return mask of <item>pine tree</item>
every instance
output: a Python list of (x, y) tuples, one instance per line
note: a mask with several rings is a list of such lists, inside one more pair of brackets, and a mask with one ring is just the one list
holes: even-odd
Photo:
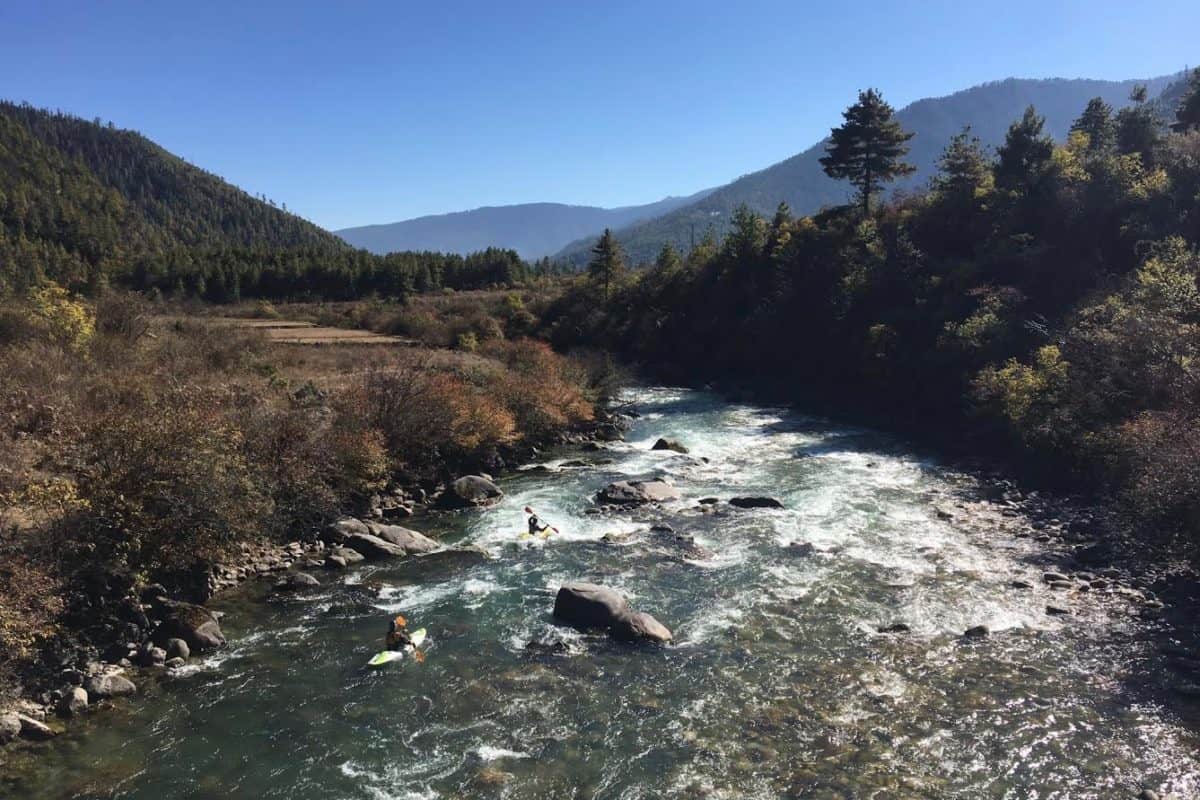
[(915, 172), (915, 167), (902, 160), (909, 150), (907, 143), (915, 134), (904, 130), (894, 118), (894, 111), (874, 88), (858, 94), (858, 102), (850, 106), (843, 114), (845, 123), (831, 131), (830, 141), (820, 162), (826, 174), (835, 179), (848, 179), (858, 190), (864, 216), (869, 212), (871, 200), (883, 184)]
[(625, 267), (623, 250), (610, 229), (606, 228), (597, 243), (592, 249), (593, 257), (588, 266), (588, 272), (592, 279), (602, 287), (603, 297), (606, 302), (610, 298), (612, 284), (619, 278)]
[(932, 178), (931, 185), (934, 191), (943, 196), (965, 201), (973, 200), (979, 190), (989, 185), (991, 165), (979, 138), (972, 135), (968, 125), (958, 134), (953, 137), (939, 158), (939, 173)]
[(1171, 124), (1171, 130), (1181, 133), (1191, 130), (1200, 130), (1200, 68), (1196, 68), (1191, 74), (1188, 93), (1185, 94), (1176, 110), (1176, 121)]
[(1122, 154), (1139, 154), (1148, 165), (1153, 162), (1160, 137), (1160, 122), (1153, 111), (1146, 103), (1147, 93), (1145, 85), (1138, 85), (1132, 91), (1130, 97), (1133, 105), (1119, 111), (1116, 118), (1116, 127), (1117, 149)]
[(1044, 118), (1037, 114), (1033, 106), (1029, 106), (1021, 119), (1010, 126), (1004, 143), (997, 149), (998, 161), (994, 170), (997, 186), (1026, 194), (1031, 192), (1039, 185), (1049, 169), (1053, 155), (1054, 145), (1052, 138), (1044, 133)]
[(1084, 111), (1071, 127), (1071, 132), (1080, 132), (1088, 135), (1088, 152), (1093, 154), (1109, 152), (1115, 145), (1116, 137), (1116, 125), (1113, 118), (1113, 109), (1100, 96), (1090, 100)]
[(682, 265), (682, 259), (678, 251), (671, 242), (667, 242), (663, 246), (658, 255), (655, 262), (655, 268), (664, 273), (670, 273), (679, 269)]

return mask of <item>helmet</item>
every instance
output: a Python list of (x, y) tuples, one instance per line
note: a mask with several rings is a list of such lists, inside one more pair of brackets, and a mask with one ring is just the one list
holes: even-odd
[(524, 509), (525, 513), (532, 514), (534, 513), (531, 507), (527, 506)]

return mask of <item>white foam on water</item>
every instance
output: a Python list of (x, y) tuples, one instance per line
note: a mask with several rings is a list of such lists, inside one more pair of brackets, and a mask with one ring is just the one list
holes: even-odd
[(481, 761), (486, 763), (502, 759), (525, 759), (530, 757), (529, 753), (521, 751), (516, 751), (488, 745), (480, 745), (471, 752)]

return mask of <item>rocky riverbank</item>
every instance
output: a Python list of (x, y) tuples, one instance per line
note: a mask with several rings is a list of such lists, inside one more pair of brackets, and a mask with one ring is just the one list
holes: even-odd
[[(30, 684), (36, 687), (7, 702), (0, 700), (0, 746), (49, 740), (62, 733), (73, 719), (102, 709), (111, 702), (137, 694), (139, 683), (164, 679), (191, 658), (226, 644), (217, 613), (202, 605), (214, 597), (247, 581), (271, 581), (275, 592), (285, 593), (322, 583), (321, 573), (344, 569), (362, 561), (414, 557), (468, 560), (490, 557), (485, 549), (466, 547), (442, 547), (437, 541), (394, 522), (426, 515), (492, 505), (504, 495), (488, 473), (407, 483), (366, 499), (361, 517), (346, 517), (289, 542), (253, 541), (241, 542), (227, 559), (203, 567), (186, 599), (172, 596), (162, 584), (139, 585), (114, 575), (97, 592), (93, 605), (99, 608), (106, 629), (120, 632), (106, 646), (92, 643), (81, 629), (79, 645), (59, 651), (54, 665), (43, 663)], [(594, 423), (558, 434), (554, 439), (490, 454), (485, 462), (500, 471), (537, 457), (542, 447), (619, 440), (631, 422), (627, 415), (600, 411)]]

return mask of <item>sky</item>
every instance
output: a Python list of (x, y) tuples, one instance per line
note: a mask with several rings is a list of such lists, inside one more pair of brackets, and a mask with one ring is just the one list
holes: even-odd
[(0, 98), (102, 119), (140, 132), (193, 163), (331, 229), (500, 204), (546, 201), (608, 206), (639, 204), (722, 184), (788, 157), (820, 141), (861, 88), (877, 87), (895, 107), (1005, 77), (1083, 77), (1115, 80), (1168, 74), (1200, 62), (1200, 3), (1195, 0), (942, 2), (821, 2), (554, 0), (546, 2), (304, 2), (157, 2), (10, 0), (0, 3)]

